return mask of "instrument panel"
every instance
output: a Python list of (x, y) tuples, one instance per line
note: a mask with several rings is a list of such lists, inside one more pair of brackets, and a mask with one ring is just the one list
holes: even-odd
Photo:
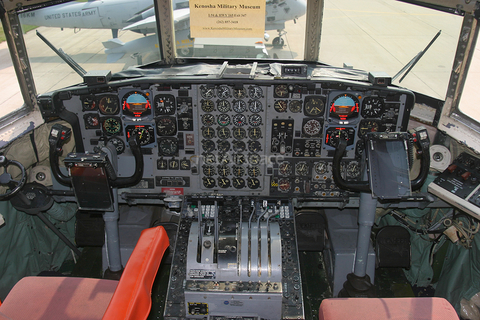
[(216, 192), (228, 195), (260, 195), (341, 199), (350, 194), (336, 187), (332, 177), (332, 161), (336, 143), (342, 136), (348, 140), (348, 148), (341, 167), (344, 177), (349, 180), (359, 180), (361, 174), (360, 161), (363, 151), (363, 136), (371, 131), (388, 132), (405, 130), (414, 97), (410, 91), (392, 87), (376, 87), (368, 83), (348, 81), (313, 79), (283, 79), (266, 81), (251, 79), (220, 79), (188, 81), (142, 79), (141, 81), (121, 82), (100, 90), (69, 90), (70, 98), (62, 101), (65, 109), (77, 115), (85, 151), (93, 151), (111, 141), (117, 149), (118, 177), (133, 175), (134, 161), (127, 142), (132, 133), (138, 135), (144, 156), (144, 179), (139, 185), (126, 191), (135, 194), (167, 193), (172, 194), (187, 194)]

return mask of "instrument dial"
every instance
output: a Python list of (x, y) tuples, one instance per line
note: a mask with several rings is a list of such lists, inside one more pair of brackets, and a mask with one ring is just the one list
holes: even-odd
[(229, 101), (227, 100), (218, 100), (217, 103), (217, 110), (220, 112), (225, 113), (230, 111), (231, 109), (231, 105)]
[(218, 180), (218, 184), (220, 188), (224, 188), (225, 189), (230, 187), (230, 183), (231, 183), (229, 179), (225, 177), (219, 177)]
[(279, 173), (282, 175), (287, 176), (291, 174), (292, 172), (292, 166), (290, 162), (286, 161), (283, 161), (279, 166)]
[(203, 115), (202, 116), (202, 124), (206, 126), (211, 126), (215, 123), (215, 119), (214, 115), (210, 114), (205, 114)]
[(287, 111), (288, 106), (287, 101), (283, 100), (276, 100), (274, 104), (274, 108), (277, 112), (282, 113)]
[(278, 181), (278, 189), (283, 192), (286, 192), (290, 190), (291, 186), (289, 179), (283, 178)]
[(209, 153), (205, 154), (204, 158), (204, 162), (208, 164), (214, 164), (216, 162), (216, 158), (214, 154), (212, 153)]
[(311, 136), (315, 136), (319, 134), (321, 130), (322, 127), (320, 122), (319, 121), (315, 119), (310, 119), (312, 120), (308, 120), (303, 126), (303, 130), (305, 134)]
[(225, 165), (219, 165), (218, 168), (218, 174), (221, 176), (225, 177), (229, 175), (230, 175), (230, 167), (228, 165), (224, 164)]
[(233, 150), (236, 152), (241, 152), (245, 151), (246, 147), (246, 146), (245, 142), (237, 140), (234, 140), (233, 143)]
[(247, 119), (245, 115), (243, 114), (235, 114), (233, 117), (233, 124), (236, 126), (243, 126), (247, 123)]
[(255, 127), (260, 126), (262, 123), (262, 117), (260, 115), (256, 114), (253, 114), (249, 116), (249, 125)]
[(154, 142), (155, 140), (153, 127), (149, 126), (128, 126), (126, 127), (127, 139), (131, 136), (135, 134), (138, 137), (140, 145), (146, 145)]
[(123, 140), (117, 137), (110, 137), (112, 138), (108, 139), (108, 142), (112, 143), (115, 147), (117, 154), (121, 154), (124, 152), (125, 148), (125, 144)]
[(259, 99), (263, 97), (263, 89), (258, 86), (250, 86), (248, 90), (249, 96), (254, 99)]
[(325, 174), (327, 172), (328, 168), (327, 163), (325, 162), (317, 162), (314, 167), (315, 173), (320, 174)]
[(246, 132), (244, 128), (237, 127), (233, 129), (233, 137), (236, 139), (241, 140), (245, 138), (246, 136)]
[(96, 110), (97, 106), (96, 102), (94, 98), (95, 97), (85, 97), (82, 101), (82, 111), (92, 111)]
[(247, 109), (247, 105), (245, 101), (241, 100), (235, 100), (233, 103), (233, 110), (238, 113), (242, 113), (246, 111)]
[(203, 179), (203, 183), (204, 187), (209, 188), (214, 188), (216, 184), (215, 183), (215, 179), (211, 177), (204, 177)]
[(359, 101), (357, 97), (351, 94), (346, 93), (336, 96), (331, 103), (329, 111), (330, 117), (335, 118), (342, 120), (346, 120), (354, 118), (358, 116), (359, 112)]
[(349, 178), (356, 178), (360, 176), (360, 166), (358, 162), (354, 161), (353, 161), (349, 163), (346, 168), (346, 173)]
[(230, 143), (226, 140), (221, 140), (219, 141), (218, 142), (218, 148), (219, 152), (225, 153), (229, 151), (230, 149)]
[(250, 100), (248, 106), (249, 110), (253, 113), (257, 113), (261, 111), (263, 109), (261, 101), (257, 100)]
[(248, 130), (248, 134), (249, 138), (253, 140), (257, 140), (261, 138), (262, 137), (262, 133), (260, 128), (255, 128), (249, 128)]
[(149, 100), (149, 93), (146, 93), (138, 91), (133, 91), (126, 94), (122, 99), (122, 106), (123, 114), (127, 116), (140, 117), (151, 114), (151, 104)]
[(243, 154), (237, 153), (239, 154), (234, 154), (233, 156), (233, 160), (236, 165), (241, 165), (245, 163), (246, 162), (245, 155)]
[(258, 141), (249, 141), (248, 144), (248, 148), (250, 152), (260, 152), (262, 150), (261, 145), (262, 144)]
[(214, 141), (210, 140), (202, 140), (202, 149), (207, 152), (211, 152), (215, 150), (215, 145)]
[(202, 136), (207, 139), (211, 139), (215, 137), (215, 130), (213, 128), (209, 127), (205, 127), (203, 128), (202, 129)]
[(217, 97), (221, 99), (226, 99), (231, 97), (230, 90), (230, 89), (228, 86), (224, 85), (220, 85), (217, 89)]
[(219, 127), (217, 130), (217, 132), (218, 138), (222, 139), (226, 139), (230, 138), (231, 134), (230, 130), (228, 128), (224, 127)]
[(382, 99), (378, 97), (368, 97), (363, 100), (362, 116), (367, 118), (369, 117), (373, 117), (373, 118), (381, 116), (384, 110), (384, 103)]
[(105, 96), (100, 99), (99, 104), (99, 109), (102, 114), (107, 115), (113, 115), (118, 113), (119, 111), (119, 104), (118, 97), (116, 96)]
[(256, 165), (260, 163), (261, 159), (261, 158), (259, 154), (251, 154), (248, 156), (248, 160), (249, 164)]
[(167, 94), (165, 95), (159, 95), (155, 96), (154, 101), (156, 115), (171, 115), (175, 114), (175, 97), (172, 95)]
[(209, 99), (206, 99), (201, 101), (201, 109), (205, 112), (210, 112), (214, 111), (214, 105), (213, 101)]
[(230, 155), (225, 153), (218, 154), (218, 163), (223, 164), (229, 164), (230, 162)]
[(161, 117), (156, 120), (157, 134), (159, 136), (172, 136), (176, 134), (177, 130), (176, 122), (176, 118), (172, 117)]
[(347, 140), (347, 144), (348, 146), (353, 144), (354, 142), (355, 130), (352, 128), (336, 128), (332, 127), (332, 128), (327, 129), (325, 137), (325, 143), (330, 146), (335, 148), (337, 147), (340, 140), (341, 139), (345, 139)]
[(325, 103), (322, 97), (316, 96), (309, 96), (305, 98), (305, 106), (304, 111), (305, 115), (310, 116), (319, 116), (323, 115), (325, 108)]
[(177, 153), (178, 143), (176, 139), (174, 138), (160, 138), (159, 141), (159, 150), (162, 156), (163, 155), (168, 156), (172, 156), (176, 154)]
[(304, 176), (308, 175), (309, 171), (309, 167), (308, 167), (307, 163), (303, 162), (300, 162), (295, 165), (295, 174), (297, 175)]
[(300, 100), (292, 100), (289, 104), (289, 110), (293, 113), (298, 113), (302, 111), (302, 101)]
[(214, 166), (210, 165), (204, 165), (202, 169), (204, 175), (209, 177), (212, 176), (216, 174), (216, 170), (215, 170)]
[(210, 99), (214, 97), (214, 87), (208, 87), (203, 85), (201, 86), (200, 87), (200, 92), (202, 97), (206, 99)]
[(96, 129), (100, 128), (100, 123), (99, 116), (96, 114), (86, 114), (82, 117), (84, 117), (85, 127), (85, 129)]
[(245, 180), (241, 178), (234, 178), (232, 182), (233, 186), (237, 189), (241, 189), (245, 187)]
[(229, 125), (231, 120), (229, 115), (227, 114), (219, 114), (217, 118), (217, 123), (221, 126), (225, 126)]
[(381, 122), (378, 120), (374, 120), (364, 119), (360, 121), (359, 128), (358, 136), (361, 138), (365, 136), (367, 133), (372, 132), (377, 132), (381, 131)]
[(237, 99), (242, 99), (246, 97), (247, 93), (245, 89), (246, 88), (243, 88), (239, 89), (234, 89), (233, 92), (233, 96)]
[(257, 166), (252, 166), (248, 168), (248, 175), (255, 178), (256, 176), (257, 178), (260, 174), (260, 168)]
[(251, 189), (258, 189), (260, 186), (260, 181), (256, 178), (248, 178), (247, 181), (247, 186)]
[(233, 174), (238, 177), (242, 177), (245, 173), (245, 168), (241, 166), (235, 165), (234, 165), (232, 169), (233, 169)]
[(275, 97), (280, 98), (287, 98), (289, 95), (288, 86), (285, 84), (279, 84), (281, 85), (276, 85), (274, 88), (274, 93)]
[(103, 121), (103, 128), (105, 132), (109, 135), (111, 135), (119, 133), (121, 130), (121, 123), (119, 119), (115, 118), (108, 118)]

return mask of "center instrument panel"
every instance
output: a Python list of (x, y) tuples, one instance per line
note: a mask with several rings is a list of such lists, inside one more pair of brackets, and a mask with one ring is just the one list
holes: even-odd
[[(133, 133), (138, 135), (144, 156), (144, 174), (142, 182), (133, 188), (120, 190), (140, 199), (152, 194), (164, 193), (176, 195), (210, 192), (217, 192), (226, 195), (249, 195), (303, 197), (338, 199), (348, 197), (349, 193), (338, 188), (332, 178), (332, 161), (336, 142), (342, 135), (348, 139), (347, 153), (341, 166), (344, 177), (349, 180), (360, 180), (360, 159), (364, 148), (362, 138), (369, 131), (405, 131), (409, 114), (414, 102), (414, 95), (409, 91), (393, 87), (375, 86), (367, 82), (319, 78), (289, 79), (200, 79), (193, 76), (189, 79), (155, 78), (112, 82), (104, 86), (69, 88), (56, 93), (63, 113), (76, 116), (85, 151), (93, 151), (110, 141), (116, 146), (118, 177), (133, 175), (134, 159), (126, 141)], [(43, 104), (44, 115), (48, 111)], [(51, 110), (60, 110), (57, 105)]]

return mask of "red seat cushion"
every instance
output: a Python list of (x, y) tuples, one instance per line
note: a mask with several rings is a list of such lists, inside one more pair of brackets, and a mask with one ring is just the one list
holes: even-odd
[(320, 306), (319, 313), (319, 320), (341, 320), (345, 319), (352, 320), (377, 320), (457, 320), (459, 319), (453, 307), (446, 299), (434, 297), (416, 298), (333, 298), (323, 300)]

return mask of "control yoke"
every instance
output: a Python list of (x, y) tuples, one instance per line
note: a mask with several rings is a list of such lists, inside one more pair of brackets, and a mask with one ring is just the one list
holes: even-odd
[[(367, 134), (365, 138), (365, 143), (367, 149), (370, 144), (368, 143), (373, 140), (394, 137), (397, 139), (404, 139), (408, 146), (408, 152), (413, 155), (413, 146), (416, 146), (416, 156), (419, 157), (421, 162), (420, 171), (417, 177), (409, 182), (412, 191), (420, 189), (428, 175), (430, 163), (429, 142), (428, 134), (426, 128), (422, 127), (418, 127), (409, 131), (408, 133), (380, 133), (376, 132)], [(371, 181), (347, 181), (342, 177), (340, 165), (347, 147), (347, 140), (341, 137), (334, 153), (332, 173), (335, 182), (340, 188), (354, 192), (371, 192)]]

